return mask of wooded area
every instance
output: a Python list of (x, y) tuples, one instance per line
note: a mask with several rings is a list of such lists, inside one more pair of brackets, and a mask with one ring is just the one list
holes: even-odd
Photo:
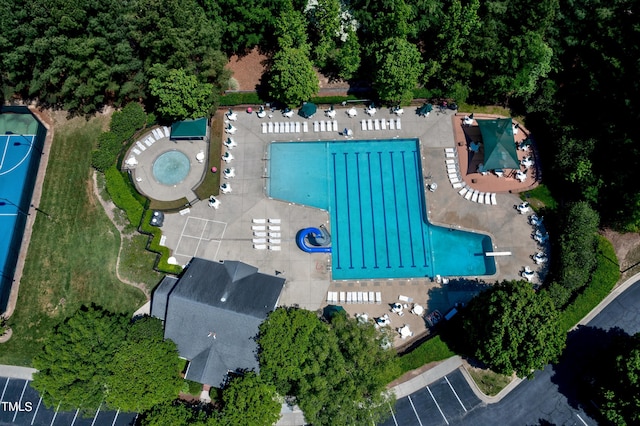
[[(228, 54), (241, 54), (256, 46), (272, 58), (262, 98), (294, 104), (317, 92), (318, 83), (309, 66), (314, 66), (331, 78), (343, 78), (376, 92), (379, 102), (390, 104), (409, 101), (411, 89), (423, 86), (431, 100), (446, 99), (477, 104), (504, 104), (526, 118), (526, 126), (533, 131), (544, 158), (545, 180), (560, 201), (589, 201), (600, 213), (603, 224), (630, 231), (640, 229), (640, 192), (636, 188), (633, 172), (640, 164), (640, 153), (632, 127), (640, 116), (638, 107), (640, 74), (637, 18), (638, 0), (500, 1), (458, 0), (430, 0), (425, 2), (353, 0), (249, 0), (137, 0), (127, 1), (0, 0), (0, 78), (5, 101), (16, 97), (76, 113), (91, 113), (106, 105), (123, 106), (130, 101), (143, 101), (148, 111), (167, 118), (211, 111), (230, 78), (224, 67)], [(185, 81), (198, 82), (182, 105), (174, 105), (167, 97), (177, 74)], [(199, 112), (188, 109), (193, 100), (198, 98)]]

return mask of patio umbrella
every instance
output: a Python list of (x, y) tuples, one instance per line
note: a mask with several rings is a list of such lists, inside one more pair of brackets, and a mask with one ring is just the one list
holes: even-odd
[(299, 111), (299, 115), (305, 118), (309, 118), (313, 116), (316, 112), (318, 107), (314, 104), (309, 102), (305, 102)]
[(323, 317), (329, 321), (336, 315), (342, 313), (346, 313), (345, 309), (341, 306), (335, 305), (327, 305), (323, 310)]
[(418, 115), (422, 116), (426, 115), (430, 112), (431, 112), (433, 108), (432, 104), (426, 103), (425, 102), (418, 110)]
[(402, 338), (405, 338), (410, 336), (411, 334), (411, 332), (408, 326), (406, 325), (403, 326), (403, 327), (398, 330)]

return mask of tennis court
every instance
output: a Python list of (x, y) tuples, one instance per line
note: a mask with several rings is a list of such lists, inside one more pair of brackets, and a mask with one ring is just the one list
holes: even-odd
[(0, 114), (0, 266), (1, 270), (0, 283), (0, 311), (4, 311), (13, 281), (26, 221), (29, 211), (44, 139), (44, 131), (41, 139), (38, 135), (41, 127), (35, 117), (30, 114)]

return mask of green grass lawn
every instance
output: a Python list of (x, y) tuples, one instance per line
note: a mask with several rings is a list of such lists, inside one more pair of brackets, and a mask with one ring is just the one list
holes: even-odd
[(140, 291), (117, 280), (115, 274), (115, 265), (120, 241), (117, 231), (111, 223), (93, 194), (90, 162), (95, 139), (101, 130), (106, 118), (76, 118), (56, 127), (55, 139), (52, 146), (41, 200), (39, 208), (47, 212), (53, 220), (39, 213), (34, 228), (23, 274), (16, 309), (10, 320), (14, 335), (10, 341), (0, 346), (0, 364), (29, 365), (35, 353), (40, 350), (43, 339), (51, 332), (54, 325), (82, 305), (94, 303), (112, 311), (132, 313), (146, 300)]

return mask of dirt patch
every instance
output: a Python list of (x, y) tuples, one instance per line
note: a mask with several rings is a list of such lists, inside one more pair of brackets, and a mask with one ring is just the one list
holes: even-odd
[(602, 233), (604, 237), (608, 239), (613, 245), (619, 264), (619, 269), (623, 272), (622, 279), (625, 279), (638, 272), (640, 272), (640, 233), (619, 233), (610, 229), (605, 229)]
[[(245, 91), (255, 91), (259, 85), (266, 68), (269, 58), (268, 56), (259, 52), (256, 47), (247, 54), (241, 57), (234, 55), (230, 58), (226, 68), (233, 72), (232, 76), (238, 83), (238, 87), (234, 90)], [(320, 72), (316, 72), (319, 80), (320, 89), (324, 94), (345, 95), (350, 87), (347, 81), (330, 81), (328, 77), (324, 76)]]

